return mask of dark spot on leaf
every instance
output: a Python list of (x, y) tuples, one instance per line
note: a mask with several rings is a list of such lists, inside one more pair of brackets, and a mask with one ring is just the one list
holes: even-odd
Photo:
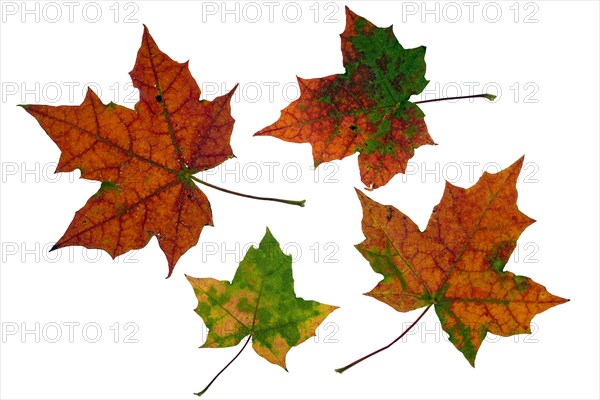
[(350, 126), (349, 128), (353, 131), (355, 131), (359, 128), (355, 125), (350, 125)]
[(161, 95), (160, 94), (155, 97), (157, 101), (158, 102), (162, 102), (162, 100), (163, 100)]

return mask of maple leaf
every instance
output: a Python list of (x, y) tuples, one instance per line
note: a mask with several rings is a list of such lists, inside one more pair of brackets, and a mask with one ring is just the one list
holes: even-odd
[(315, 167), (324, 162), (345, 158), (357, 152), (361, 178), (368, 190), (385, 185), (395, 174), (405, 171), (408, 160), (412, 157), (416, 148), (428, 144), (434, 144), (428, 132), (424, 119), (424, 114), (417, 105), (408, 101), (411, 95), (420, 93), (428, 83), (424, 76), (426, 68), (424, 59), (425, 47), (404, 49), (394, 35), (392, 27), (380, 28), (346, 8), (346, 27), (341, 35), (341, 46), (346, 73), (313, 79), (298, 78), (301, 96), (282, 111), (280, 119), (273, 124), (257, 132), (255, 136), (271, 136), (290, 142), (311, 144)]
[(503, 270), (523, 230), (535, 221), (518, 210), (516, 183), (523, 161), (522, 157), (510, 167), (495, 174), (485, 173), (473, 187), (466, 189), (447, 183), (441, 201), (434, 209), (426, 229), (422, 232), (410, 218), (394, 207), (381, 205), (357, 191), (363, 210), (362, 229), (367, 239), (356, 246), (375, 271), (383, 275), (383, 279), (368, 295), (389, 305), (398, 311), (405, 312), (427, 306), (426, 310), (433, 305), (444, 329), (449, 335), (449, 339), (473, 366), (478, 349), (488, 332), (502, 336), (530, 333), (530, 321), (537, 314), (569, 300), (552, 295), (541, 285), (528, 278)]
[[(268, 228), (258, 248), (251, 247), (240, 264), (231, 283), (210, 278), (199, 278), (187, 277), (193, 288), (199, 303), (195, 310), (204, 321), (209, 330), (204, 348), (218, 348), (236, 346), (245, 337), (249, 337), (239, 354), (251, 338), (253, 347), (257, 354), (274, 364), (278, 365), (287, 370), (285, 358), (289, 350), (315, 335), (315, 329), (336, 307), (296, 297), (292, 272), (292, 257), (284, 253)], [(204, 393), (210, 384), (200, 394)]]
[(23, 105), (27, 112), (34, 116), (42, 127), (62, 151), (56, 172), (69, 172), (79, 168), (82, 178), (102, 181), (101, 187), (76, 214), (66, 232), (52, 249), (76, 245), (105, 250), (114, 258), (130, 250), (144, 247), (152, 236), (156, 236), (168, 262), (170, 276), (176, 263), (183, 253), (196, 244), (204, 226), (213, 224), (210, 202), (192, 181), (194, 173), (212, 168), (234, 156), (229, 143), (234, 121), (230, 113), (230, 99), (235, 89), (211, 102), (199, 101), (200, 89), (189, 71), (188, 63), (177, 63), (160, 51), (145, 26), (143, 36), (134, 68), (130, 73), (134, 86), (139, 89), (140, 99), (133, 110), (112, 103), (104, 104), (90, 88), (81, 106), (67, 106)]

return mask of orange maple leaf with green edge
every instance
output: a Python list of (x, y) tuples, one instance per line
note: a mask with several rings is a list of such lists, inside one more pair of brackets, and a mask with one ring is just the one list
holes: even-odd
[(274, 364), (286, 369), (286, 356), (290, 349), (315, 335), (315, 329), (336, 307), (296, 297), (292, 272), (292, 257), (284, 253), (268, 228), (258, 248), (251, 247), (239, 265), (232, 282), (215, 280), (211, 278), (199, 278), (187, 277), (198, 300), (197, 313), (204, 321), (209, 330), (206, 341), (202, 347), (209, 348), (219, 348), (235, 346), (246, 336), (247, 339), (239, 352), (198, 395), (203, 394), (223, 371), (239, 356), (251, 339), (253, 347), (257, 354)]
[(516, 182), (523, 162), (523, 157), (511, 166), (495, 174), (485, 173), (475, 185), (466, 189), (447, 183), (442, 199), (434, 209), (426, 229), (422, 232), (410, 218), (392, 206), (381, 205), (357, 191), (363, 210), (362, 228), (367, 240), (355, 246), (369, 262), (374, 271), (383, 275), (383, 279), (368, 295), (391, 306), (397, 311), (404, 312), (426, 307), (417, 320), (391, 344), (337, 371), (341, 372), (390, 346), (407, 333), (430, 307), (434, 307), (444, 330), (449, 334), (449, 339), (473, 366), (478, 350), (488, 332), (502, 336), (530, 333), (530, 321), (537, 314), (569, 300), (551, 294), (541, 285), (528, 278), (504, 270), (519, 237), (525, 228), (535, 221), (517, 209)]
[(345, 158), (357, 152), (361, 178), (369, 190), (385, 185), (398, 172), (404, 172), (408, 161), (414, 155), (414, 149), (427, 144), (433, 144), (424, 120), (424, 114), (417, 105), (408, 101), (411, 95), (420, 93), (428, 83), (425, 77), (425, 46), (405, 50), (395, 37), (392, 27), (379, 28), (364, 18), (359, 16), (346, 7), (346, 27), (341, 35), (341, 47), (346, 73), (313, 79), (297, 78), (300, 88), (300, 97), (282, 111), (280, 119), (273, 124), (257, 132), (255, 136), (271, 136), (290, 142), (311, 144), (315, 167), (324, 162)]
[(311, 79), (298, 78), (300, 97), (282, 110), (279, 120), (257, 132), (254, 136), (272, 136), (292, 143), (311, 143), (315, 167), (322, 163), (347, 157), (357, 152), (361, 179), (369, 190), (384, 186), (397, 174), (405, 172), (408, 161), (414, 154), (414, 150), (420, 146), (434, 143), (428, 132), (424, 119), (425, 115), (416, 104), (433, 101), (477, 97), (493, 100), (495, 96), (487, 94), (412, 102), (408, 101), (411, 96), (421, 93), (428, 83), (426, 79), (425, 46), (405, 50), (395, 37), (392, 27), (380, 28), (346, 8), (346, 25), (341, 37), (341, 49), (346, 73)]
[[(215, 167), (234, 156), (229, 142), (235, 120), (231, 117), (230, 100), (236, 87), (227, 94), (211, 101), (199, 100), (200, 90), (186, 63), (175, 62), (159, 49), (145, 26), (134, 69), (130, 73), (133, 83), (140, 93), (140, 99), (134, 110), (112, 103), (104, 104), (90, 88), (81, 106), (22, 105), (24, 109), (33, 116), (62, 151), (56, 172), (69, 172), (79, 168), (82, 178), (102, 182), (101, 187), (76, 214), (68, 229), (51, 250), (76, 245), (105, 250), (114, 258), (130, 250), (143, 248), (154, 235), (168, 262), (170, 276), (179, 258), (190, 248), (195, 245), (204, 226), (213, 224), (211, 206), (205, 194), (195, 185), (194, 181), (222, 191), (246, 197), (275, 201), (281, 200), (244, 195), (217, 187), (194, 177), (195, 173)], [(285, 201), (281, 202), (303, 206), (304, 201)]]

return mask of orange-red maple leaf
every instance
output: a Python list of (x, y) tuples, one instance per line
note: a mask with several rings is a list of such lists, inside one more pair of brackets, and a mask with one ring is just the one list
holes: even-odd
[(383, 280), (368, 294), (401, 312), (405, 312), (433, 305), (444, 329), (455, 346), (474, 365), (476, 354), (487, 333), (505, 336), (530, 332), (530, 321), (535, 315), (568, 300), (551, 294), (541, 285), (526, 277), (503, 271), (522, 231), (534, 221), (517, 209), (516, 182), (523, 162), (522, 158), (510, 167), (495, 174), (485, 173), (473, 187), (465, 189), (447, 183), (442, 199), (434, 209), (426, 229), (422, 233), (413, 221), (394, 207), (381, 205), (358, 191), (363, 210), (362, 228), (367, 240), (356, 246), (375, 271), (383, 275)]
[(397, 174), (405, 171), (408, 162), (417, 147), (433, 143), (426, 126), (423, 113), (418, 106), (408, 101), (411, 95), (420, 93), (428, 83), (424, 76), (426, 67), (424, 59), (425, 47), (404, 49), (394, 35), (392, 27), (380, 28), (346, 8), (346, 27), (341, 35), (341, 47), (346, 73), (313, 79), (298, 78), (300, 89), (300, 97), (283, 110), (278, 121), (256, 133), (257, 136), (272, 136), (290, 142), (311, 144), (315, 166), (325, 162), (344, 158), (357, 152), (361, 178), (367, 189), (373, 189), (384, 185)]
[(234, 121), (230, 113), (230, 100), (235, 88), (231, 92), (212, 101), (199, 101), (200, 89), (190, 73), (187, 63), (177, 63), (160, 51), (146, 27), (134, 67), (130, 74), (134, 86), (139, 89), (140, 99), (133, 110), (112, 103), (104, 104), (90, 88), (81, 106), (63, 106), (27, 105), (23, 106), (39, 123), (62, 151), (56, 172), (69, 172), (79, 168), (82, 178), (102, 181), (101, 187), (76, 214), (68, 229), (52, 249), (76, 245), (105, 250), (114, 258), (130, 250), (143, 248), (154, 235), (168, 260), (169, 277), (180, 256), (197, 243), (202, 227), (213, 224), (210, 204), (205, 194), (196, 187), (191, 178), (193, 173), (215, 167), (234, 155), (229, 143)]

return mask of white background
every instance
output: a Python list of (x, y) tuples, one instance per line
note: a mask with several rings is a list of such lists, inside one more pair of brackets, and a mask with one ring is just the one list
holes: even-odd
[[(295, 292), (302, 297), (340, 306), (310, 340), (288, 352), (288, 373), (247, 349), (206, 394), (206, 398), (598, 398), (599, 277), (598, 236), (599, 143), (598, 96), (599, 4), (595, 2), (472, 3), (370, 2), (298, 2), (284, 9), (285, 3), (226, 4), (235, 13), (223, 16), (223, 3), (140, 1), (127, 3), (26, 3), (34, 14), (23, 14), (23, 3), (3, 1), (1, 34), (1, 143), (2, 173), (1, 212), (2, 255), (0, 305), (2, 326), (0, 392), (2, 398), (106, 398), (191, 399), (240, 348), (202, 349), (204, 325), (194, 311), (196, 299), (183, 274), (231, 280), (245, 246), (262, 238), (266, 225), (294, 257)], [(361, 188), (356, 156), (320, 167), (314, 176), (309, 144), (290, 144), (271, 138), (252, 138), (254, 132), (275, 121), (294, 94), (295, 75), (311, 78), (343, 72), (339, 36), (344, 26), (344, 3), (380, 27), (392, 25), (405, 48), (427, 45), (428, 98), (469, 94), (469, 84), (503, 92), (495, 104), (484, 100), (422, 104), (430, 132), (437, 145), (418, 148), (407, 176), (397, 175), (388, 185), (369, 194), (374, 200), (400, 208), (424, 230), (432, 207), (440, 201), (445, 177), (464, 187), (473, 185), (485, 166), (505, 168), (525, 153), (526, 167), (518, 185), (520, 210), (538, 221), (521, 235), (517, 252), (505, 269), (533, 278), (555, 294), (572, 300), (533, 318), (535, 334), (487, 340), (480, 349), (474, 369), (441, 333), (432, 310), (407, 340), (339, 376), (334, 370), (393, 340), (421, 311), (402, 314), (364, 295), (381, 279), (352, 246), (362, 241), (361, 212), (353, 187)], [(167, 264), (154, 239), (143, 249), (112, 260), (106, 253), (75, 247), (48, 254), (49, 247), (63, 234), (73, 215), (100, 186), (77, 178), (79, 173), (52, 175), (60, 152), (32, 117), (15, 105), (22, 103), (79, 104), (89, 81), (101, 89), (101, 99), (133, 107), (129, 79), (145, 23), (161, 49), (176, 61), (190, 60), (190, 69), (210, 100), (239, 82), (241, 95), (233, 101), (234, 130), (231, 143), (236, 157), (205, 179), (217, 185), (259, 195), (308, 200), (305, 208), (248, 200), (203, 188), (212, 203), (215, 227), (204, 228), (198, 245), (181, 257), (172, 277), (166, 281)], [(23, 327), (33, 331), (39, 323), (39, 344), (34, 333), (21, 336)], [(268, 163), (273, 161), (273, 178), (268, 178)], [(102, 335), (92, 344), (98, 326)], [(73, 325), (72, 344), (67, 324)], [(255, 23), (257, 8), (263, 16)]]

